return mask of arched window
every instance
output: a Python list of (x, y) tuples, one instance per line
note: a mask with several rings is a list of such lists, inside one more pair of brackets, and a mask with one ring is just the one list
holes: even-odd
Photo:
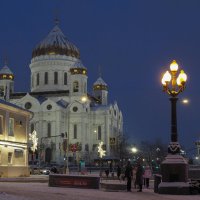
[(31, 79), (32, 87), (34, 87), (34, 76), (32, 74)]
[(98, 126), (98, 132), (97, 139), (100, 140), (101, 140), (101, 126)]
[(31, 134), (34, 130), (34, 125), (35, 124), (31, 123)]
[(39, 78), (40, 80), (39, 73), (37, 73), (37, 74), (37, 84), (38, 86), (40, 81)]
[(77, 124), (74, 124), (74, 139), (77, 139)]
[(73, 84), (73, 92), (78, 92), (79, 90), (79, 85), (78, 81), (74, 81)]
[(58, 84), (58, 72), (54, 72), (54, 84)]
[(87, 90), (86, 89), (87, 87), (85, 82), (84, 85), (84, 92), (85, 94)]
[(47, 137), (51, 137), (51, 123), (49, 121), (47, 124)]
[(48, 72), (45, 72), (44, 77), (44, 84), (48, 84)]
[(67, 73), (65, 71), (64, 76), (64, 85), (67, 85)]

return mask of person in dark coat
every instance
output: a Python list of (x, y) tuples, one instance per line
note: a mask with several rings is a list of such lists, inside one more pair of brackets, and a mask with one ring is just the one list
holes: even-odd
[(117, 176), (120, 181), (121, 169), (121, 168), (118, 164), (117, 169)]
[(144, 171), (142, 166), (141, 163), (138, 163), (137, 167), (136, 176), (136, 183), (139, 187), (139, 188), (138, 192), (142, 192), (143, 179), (143, 175)]
[(107, 179), (109, 175), (109, 169), (106, 169), (105, 172)]
[(125, 171), (125, 176), (127, 179), (127, 191), (131, 191), (131, 186), (132, 174), (133, 176), (132, 171), (132, 167), (130, 163), (130, 161), (128, 161)]

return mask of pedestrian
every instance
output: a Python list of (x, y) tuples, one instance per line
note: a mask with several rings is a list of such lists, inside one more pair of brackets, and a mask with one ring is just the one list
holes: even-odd
[(143, 179), (143, 175), (144, 171), (142, 166), (140, 162), (139, 162), (137, 166), (136, 177), (136, 184), (139, 186), (139, 190), (136, 192), (142, 192)]
[(143, 179), (144, 177), (144, 185), (147, 187), (145, 188), (149, 188), (149, 180), (152, 176), (152, 171), (150, 167), (148, 166), (146, 166), (144, 172)]
[(138, 167), (134, 166), (132, 171), (133, 177), (132, 179), (135, 190), (136, 188), (136, 176), (137, 168)]
[(106, 169), (105, 172), (107, 179), (109, 175), (109, 169)]
[(121, 169), (121, 168), (118, 164), (117, 167), (117, 176), (120, 181)]
[(131, 191), (131, 187), (132, 173), (132, 167), (130, 163), (130, 162), (129, 160), (126, 166), (125, 172), (125, 176), (127, 179), (127, 191)]

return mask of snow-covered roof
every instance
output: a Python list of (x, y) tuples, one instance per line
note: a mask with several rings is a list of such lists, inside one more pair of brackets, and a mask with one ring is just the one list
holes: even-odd
[(39, 102), (41, 105), (45, 100), (46, 102), (47, 98), (43, 96), (37, 96), (36, 98)]
[(86, 67), (82, 64), (81, 60), (79, 60), (73, 64), (72, 67), (73, 68), (84, 68)]
[(103, 85), (107, 86), (107, 85), (104, 80), (100, 77), (99, 77), (95, 83), (92, 85)]
[(69, 104), (69, 103), (62, 99), (56, 102), (57, 104), (58, 105), (64, 108), (66, 108)]
[(7, 65), (6, 65), (0, 70), (0, 74), (9, 74), (13, 75), (12, 71), (11, 71)]
[(54, 27), (49, 33), (46, 38), (41, 41), (35, 48), (33, 51), (32, 56), (32, 57), (36, 57), (36, 56), (52, 54), (65, 55), (74, 57), (79, 58), (80, 56), (80, 54), (78, 48), (67, 39), (57, 24)]
[(91, 111), (96, 111), (101, 110), (102, 111), (109, 110), (109, 106), (107, 105), (101, 105), (97, 104), (99, 105), (95, 104), (97, 105), (93, 105), (90, 107)]

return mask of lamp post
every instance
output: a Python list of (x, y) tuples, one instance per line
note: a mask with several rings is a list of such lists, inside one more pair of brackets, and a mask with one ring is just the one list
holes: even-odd
[(168, 148), (168, 153), (174, 154), (179, 153), (180, 153), (180, 146), (178, 142), (177, 123), (176, 104), (178, 99), (177, 97), (179, 93), (183, 92), (185, 88), (185, 84), (187, 79), (187, 76), (182, 69), (177, 78), (178, 66), (178, 65), (175, 60), (171, 63), (170, 67), (170, 71), (166, 71), (162, 79), (163, 91), (169, 94), (171, 103), (171, 141)]
[(182, 69), (178, 75), (178, 65), (175, 60), (170, 64), (170, 71), (166, 71), (162, 78), (163, 91), (167, 93), (170, 97), (169, 99), (171, 103), (171, 140), (168, 147), (168, 154), (165, 158), (161, 165), (162, 182), (159, 185), (158, 192), (164, 194), (189, 194), (188, 171), (188, 163), (186, 159), (180, 154), (181, 147), (178, 141), (177, 122), (176, 104), (178, 100), (177, 96), (184, 91), (187, 78), (187, 76)]

